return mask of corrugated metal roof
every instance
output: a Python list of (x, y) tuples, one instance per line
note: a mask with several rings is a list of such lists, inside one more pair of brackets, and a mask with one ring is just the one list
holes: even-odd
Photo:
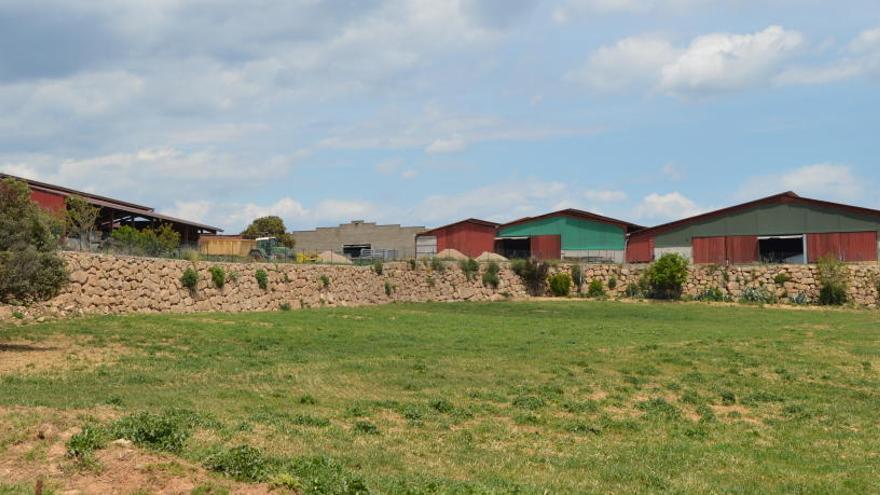
[(577, 209), (570, 208), (532, 217), (525, 217), (499, 226), (501, 229), (542, 219), (560, 216), (567, 216), (594, 221), (622, 226), (627, 231), (632, 231), (641, 229), (645, 227), (633, 223), (604, 216)]

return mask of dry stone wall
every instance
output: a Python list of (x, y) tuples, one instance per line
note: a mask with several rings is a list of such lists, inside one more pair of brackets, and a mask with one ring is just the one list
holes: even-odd
[[(463, 301), (484, 301), (529, 297), (520, 279), (503, 263), (498, 289), (484, 287), (479, 274), (469, 281), (456, 262), (446, 262), (444, 271), (434, 271), (420, 261), (414, 268), (406, 262), (385, 263), (382, 274), (377, 274), (370, 266), (199, 262), (66, 252), (65, 257), (71, 281), (57, 297), (49, 301), (26, 307), (0, 305), (0, 320), (31, 319), (87, 314), (103, 314), (218, 311), (233, 312), (277, 310), (282, 307), (360, 306), (396, 302)], [(686, 296), (695, 298), (710, 289), (719, 289), (732, 300), (738, 300), (749, 286), (766, 290), (784, 302), (803, 294), (802, 298), (809, 302), (815, 301), (819, 291), (817, 267), (801, 265), (766, 265), (725, 267), (702, 265), (692, 267), (685, 291)], [(600, 280), (609, 298), (625, 297), (628, 284), (638, 284), (647, 267), (643, 265), (583, 265), (584, 291), (591, 280)], [(847, 267), (850, 272), (849, 294), (854, 304), (874, 308), (878, 307), (878, 283), (880, 272), (877, 264), (854, 264)], [(198, 288), (192, 292), (181, 284), (181, 274), (191, 265), (199, 272)], [(223, 288), (214, 288), (209, 270), (213, 266), (223, 267), (228, 281)], [(255, 275), (258, 269), (266, 270), (269, 280), (267, 289), (259, 288)], [(570, 265), (557, 265), (550, 272), (570, 271)]]

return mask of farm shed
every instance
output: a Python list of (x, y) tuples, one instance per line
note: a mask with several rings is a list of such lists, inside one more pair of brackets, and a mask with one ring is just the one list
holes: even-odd
[(430, 257), (446, 249), (454, 249), (470, 257), (475, 258), (486, 252), (493, 252), (498, 223), (471, 218), (447, 225), (438, 227), (418, 235), (416, 239), (416, 257)]
[(44, 209), (54, 214), (61, 214), (65, 209), (65, 199), (70, 196), (79, 196), (92, 205), (101, 209), (96, 227), (101, 236), (108, 236), (114, 229), (127, 225), (138, 229), (167, 224), (180, 234), (181, 245), (195, 245), (201, 235), (222, 233), (221, 228), (176, 218), (156, 212), (152, 207), (137, 204), (41, 182), (0, 173), (0, 179), (10, 178), (28, 183), (32, 200)]
[(575, 209), (567, 209), (535, 217), (528, 217), (499, 226), (496, 241), (496, 252), (508, 258), (569, 259), (590, 262), (623, 262), (625, 257), (626, 235), (641, 228), (634, 224)]
[(823, 256), (832, 255), (841, 260), (853, 262), (874, 261), (878, 260), (878, 232), (880, 228), (880, 211), (801, 197), (791, 191), (746, 203), (691, 217), (633, 233), (628, 239), (627, 262), (650, 262), (667, 252), (677, 252), (696, 263), (734, 264), (755, 263), (813, 263)]

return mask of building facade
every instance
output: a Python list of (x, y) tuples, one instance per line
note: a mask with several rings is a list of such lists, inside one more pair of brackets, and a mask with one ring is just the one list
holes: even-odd
[(524, 218), (498, 227), (496, 247), (496, 252), (510, 258), (564, 259), (600, 263), (623, 263), (625, 256), (627, 234), (642, 227), (625, 221), (614, 219), (575, 209), (567, 209), (535, 217)]
[(628, 239), (627, 262), (650, 262), (668, 252), (679, 253), (695, 263), (737, 264), (748, 263), (814, 263), (824, 256), (832, 256), (841, 260), (853, 262), (874, 261), (878, 260), (878, 233), (880, 229), (880, 211), (801, 197), (792, 191), (688, 218), (633, 233)]
[(416, 257), (432, 257), (445, 249), (454, 249), (470, 257), (475, 258), (486, 252), (494, 252), (496, 233), (498, 223), (472, 218), (433, 229), (418, 235), (416, 239)]
[(384, 257), (401, 259), (415, 257), (415, 237), (426, 230), (423, 226), (412, 226), (406, 227), (398, 224), (384, 225), (357, 220), (334, 227), (319, 227), (314, 230), (292, 232), (296, 245), (296, 251), (310, 253), (320, 253), (326, 251), (343, 254), (352, 259), (360, 258), (363, 254), (375, 251), (384, 252)]

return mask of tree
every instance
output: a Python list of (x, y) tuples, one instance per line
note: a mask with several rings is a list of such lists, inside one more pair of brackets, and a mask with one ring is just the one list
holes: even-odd
[(278, 238), (282, 245), (291, 248), (295, 247), (295, 241), (292, 235), (287, 232), (283, 220), (277, 216), (260, 217), (252, 221), (250, 225), (241, 233), (242, 236), (252, 238), (265, 236)]
[(67, 275), (63, 260), (57, 253), (59, 236), (62, 230), (60, 222), (45, 212), (31, 200), (30, 190), (26, 183), (11, 178), (0, 181), (0, 300), (7, 302), (25, 302), (48, 299), (56, 295), (67, 281)]
[(170, 224), (163, 224), (156, 228), (147, 228), (141, 231), (129, 226), (123, 226), (115, 230), (111, 235), (117, 249), (128, 254), (156, 256), (170, 255), (178, 248), (180, 243), (180, 234), (172, 229)]
[(78, 236), (80, 250), (90, 250), (92, 234), (96, 231), (96, 222), (100, 213), (100, 208), (93, 206), (79, 195), (66, 197), (65, 203), (66, 207), (65, 218), (68, 229)]

